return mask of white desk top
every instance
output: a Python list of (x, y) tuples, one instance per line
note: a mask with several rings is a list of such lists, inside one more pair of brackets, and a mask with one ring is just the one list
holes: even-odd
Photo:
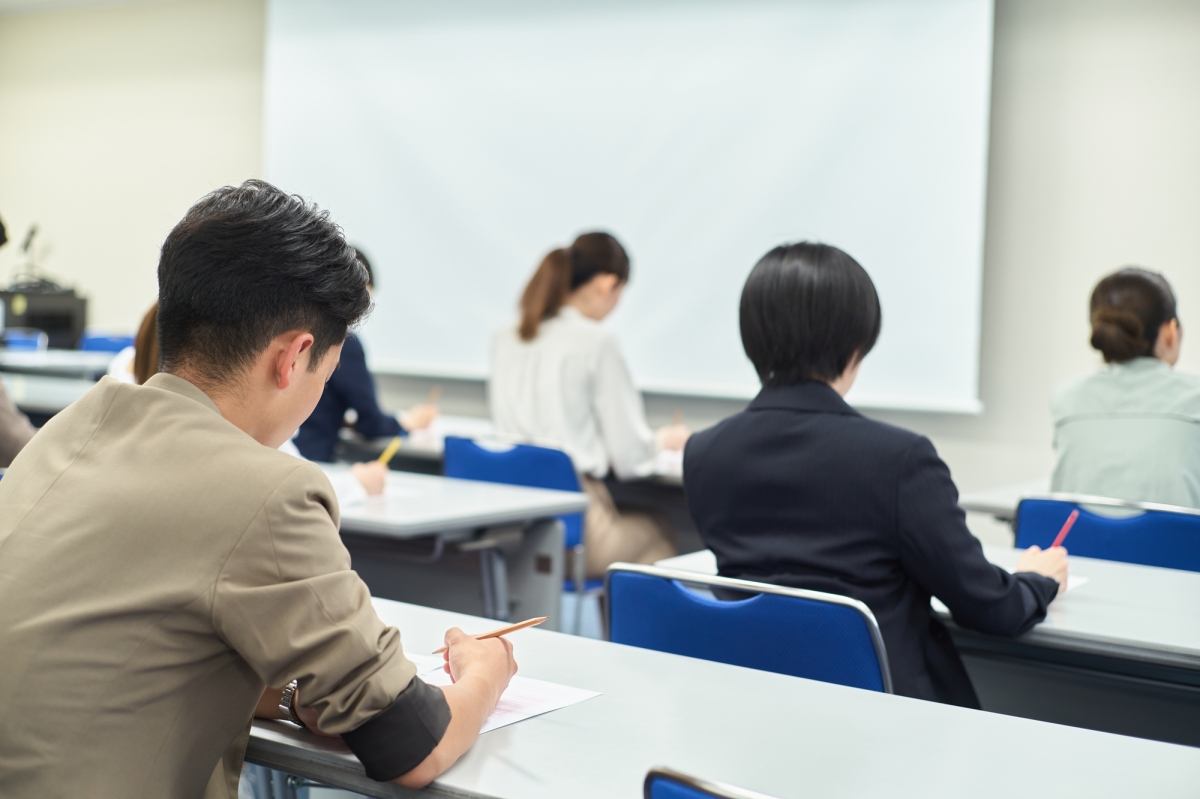
[[(538, 630), (528, 630), (513, 636), (516, 658), (524, 675), (603, 692), (602, 696), (485, 734), (468, 754), (428, 790), (428, 795), (538, 799), (639, 797), (646, 771), (659, 765), (786, 799), (805, 797), (902, 797), (1008, 799), (1025, 787), (1038, 796), (1107, 797), (1152, 796), (1157, 798), (1194, 796), (1200, 781), (1200, 750), (924, 702)], [(258, 722), (251, 737), (251, 755), (265, 752), (306, 763), (317, 780), (357, 764), (340, 742), (319, 738), (278, 723)], [(496, 622), (376, 599), (381, 617), (402, 629), (407, 650), (427, 653), (440, 644), (444, 628), (457, 624), (471, 633), (491, 629)]]
[[(589, 503), (586, 494), (455, 479), (436, 476), (390, 471), (387, 480), (387, 487), (383, 495), (341, 508), (342, 531), (398, 538), (407, 538), (486, 526), (516, 523), (584, 511)], [(322, 463), (322, 467), (330, 475), (347, 472), (350, 466)]]
[[(1051, 604), (1046, 619), (1018, 640), (1029, 644), (1094, 653), (1191, 669), (1200, 669), (1200, 573), (1158, 568), (1071, 556), (1068, 566), (1072, 574), (1089, 578), (1087, 583), (1057, 597)], [(716, 563), (711, 551), (706, 550), (660, 561), (657, 565), (715, 575)], [(998, 547), (984, 547), (989, 561), (1008, 568), (1015, 567), (1020, 550)]]
[(27, 374), (0, 373), (0, 377), (9, 396), (21, 411), (50, 415), (60, 412), (97, 384), (90, 380)]
[(1023, 497), (1035, 494), (1043, 494), (1049, 491), (1049, 476), (1038, 479), (974, 492), (966, 492), (960, 495), (959, 506), (965, 511), (989, 514), (1006, 521), (1015, 518), (1017, 506)]
[(50, 349), (42, 351), (16, 351), (0, 350), (0, 371), (4, 371), (60, 377), (68, 377), (93, 380), (104, 374), (115, 354), (110, 352)]
[[(444, 453), (444, 441), (447, 436), (486, 439), (495, 436), (495, 429), (491, 420), (486, 418), (442, 414), (427, 429), (412, 431), (405, 439), (400, 452), (405, 455), (433, 461), (441, 460)], [(663, 451), (658, 454), (652, 479), (668, 485), (682, 486), (682, 452)], [(372, 444), (381, 451), (390, 443), (391, 438), (372, 439)]]

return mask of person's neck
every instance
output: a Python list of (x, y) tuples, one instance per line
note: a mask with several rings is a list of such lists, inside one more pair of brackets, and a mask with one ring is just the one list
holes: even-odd
[(243, 380), (235, 380), (228, 382), (217, 382), (190, 368), (184, 366), (169, 371), (175, 376), (187, 381), (202, 391), (217, 407), (224, 418), (260, 443), (270, 447), (268, 440), (273, 432), (264, 423), (257, 403), (252, 402)]
[(605, 315), (596, 308), (594, 303), (590, 303), (586, 298), (580, 297), (571, 297), (564, 302), (564, 307), (573, 309), (586, 318), (596, 321), (601, 321)]

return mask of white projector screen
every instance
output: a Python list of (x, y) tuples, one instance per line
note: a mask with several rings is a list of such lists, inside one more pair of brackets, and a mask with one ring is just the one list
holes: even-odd
[(369, 254), (377, 272), (376, 310), (361, 330), (375, 369), (433, 376), (484, 377), (494, 330), (513, 321), (523, 284), (545, 252), (587, 230), (610, 230), (624, 243), (633, 260), (632, 281), (611, 319), (637, 382), (644, 390), (746, 398), (758, 391), (757, 379), (741, 348), (737, 318), (740, 289), (755, 260), (776, 244), (804, 239), (825, 241), (849, 252), (872, 274), (883, 304), (883, 330), (849, 399), (860, 406), (977, 412), (978, 350), (993, 8), (991, 0), (524, 0), (520, 1), (271, 0), (268, 12), (264, 156), (266, 178), (329, 209), (351, 239)]

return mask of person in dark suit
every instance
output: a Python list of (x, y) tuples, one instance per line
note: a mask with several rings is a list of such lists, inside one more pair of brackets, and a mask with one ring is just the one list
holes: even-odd
[(745, 410), (690, 438), (684, 453), (684, 483), (689, 508), (705, 544), (715, 553), (720, 575), (849, 596), (868, 604), (881, 627), (896, 694), (977, 708), (979, 701), (946, 628), (930, 610), (931, 595), (943, 600), (960, 626), (992, 634), (1017, 637), (1039, 622), (1067, 581), (1066, 550), (1026, 550), (1014, 575), (988, 562), (977, 539), (968, 531), (949, 470), (926, 437), (864, 417), (843, 400), (881, 329), (881, 311), (874, 286), (864, 269), (847, 254), (829, 245), (802, 243), (777, 247), (761, 259), (751, 272), (741, 296), (740, 327), (744, 347), (764, 386)]
[[(331, 463), (334, 459), (338, 436), (348, 410), (352, 409), (358, 414), (353, 428), (366, 438), (378, 438), (405, 434), (409, 431), (427, 427), (438, 415), (438, 406), (428, 403), (419, 404), (397, 417), (382, 411), (378, 404), (373, 377), (368, 368), (362, 344), (353, 333), (345, 338), (339, 365), (328, 382), (320, 400), (310, 417), (302, 424), (293, 441), (305, 459)], [(369, 289), (374, 290), (373, 271), (368, 259), (360, 250), (355, 249), (358, 260), (365, 266), (370, 280)]]

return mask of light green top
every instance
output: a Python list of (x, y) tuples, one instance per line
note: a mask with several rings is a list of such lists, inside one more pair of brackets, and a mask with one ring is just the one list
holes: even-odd
[(1113, 364), (1104, 370), (1059, 388), (1050, 403), (1055, 429), (1056, 464), (1051, 481), (1051, 490), (1200, 508), (1200, 377), (1175, 371), (1166, 362), (1144, 356), (1122, 364)]

